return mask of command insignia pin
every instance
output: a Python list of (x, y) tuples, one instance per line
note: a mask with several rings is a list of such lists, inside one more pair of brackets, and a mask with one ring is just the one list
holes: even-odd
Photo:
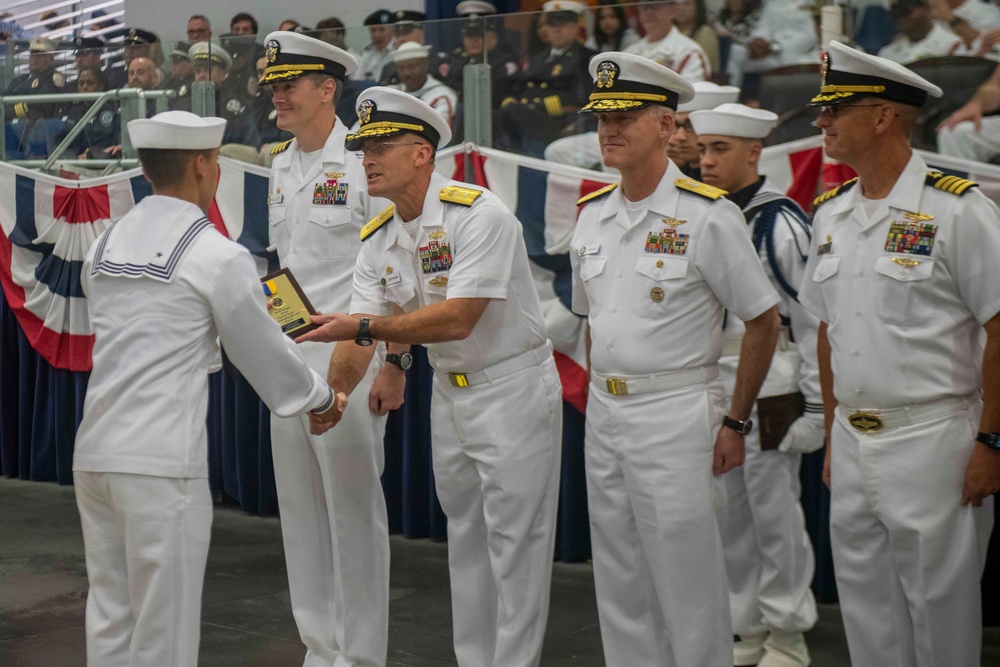
[(650, 297), (653, 302), (658, 303), (663, 301), (664, 297), (664, 292), (662, 288), (658, 287), (653, 287), (650, 291)]

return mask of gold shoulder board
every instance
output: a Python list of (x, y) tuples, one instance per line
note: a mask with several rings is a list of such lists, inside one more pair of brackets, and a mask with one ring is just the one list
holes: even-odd
[(610, 193), (618, 187), (619, 183), (613, 183), (585, 195), (578, 200), (577, 205), (578, 207), (590, 201), (598, 198)]
[(272, 156), (280, 153), (286, 150), (290, 147), (292, 140), (288, 140), (279, 144), (278, 144), (273, 147), (270, 153)]
[(675, 186), (680, 189), (685, 190), (712, 200), (716, 200), (727, 194), (727, 191), (720, 189), (690, 178), (680, 178), (675, 181)]
[(482, 195), (482, 191), (474, 189), (455, 186), (447, 186), (440, 191), (440, 200), (465, 206), (471, 206), (478, 197)]
[(366, 240), (385, 225), (385, 223), (392, 219), (394, 215), (394, 205), (390, 205), (377, 216), (363, 226), (360, 233), (360, 238), (362, 242)]
[(935, 188), (958, 196), (962, 196), (973, 187), (978, 187), (979, 183), (951, 175), (946, 175), (940, 172), (932, 171), (928, 173), (924, 184)]
[(825, 192), (818, 196), (813, 201), (813, 208), (817, 207), (822, 204), (847, 191), (856, 183), (857, 178), (853, 178), (834, 188)]

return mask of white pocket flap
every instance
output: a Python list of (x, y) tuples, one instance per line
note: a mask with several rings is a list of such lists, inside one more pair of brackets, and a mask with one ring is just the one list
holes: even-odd
[(934, 265), (934, 260), (923, 256), (919, 259), (897, 255), (887, 255), (878, 257), (875, 268), (878, 273), (898, 281), (904, 282), (927, 279), (931, 276)]
[(412, 282), (406, 281), (390, 285), (385, 288), (387, 300), (397, 305), (402, 306), (409, 302), (415, 296), (414, 288)]
[(284, 221), (287, 213), (287, 206), (271, 206), (269, 209), (269, 221), (271, 225), (275, 225)]
[(583, 280), (587, 281), (603, 272), (607, 261), (607, 257), (583, 256), (580, 261), (580, 275)]
[(822, 257), (818, 263), (814, 272), (813, 279), (816, 282), (823, 282), (838, 273), (841, 256), (837, 255)]
[(312, 206), (309, 212), (309, 221), (320, 225), (324, 227), (331, 227), (346, 224), (351, 221), (351, 210), (347, 207), (340, 207), (326, 206), (322, 207)]
[(654, 280), (658, 281), (678, 279), (685, 277), (688, 271), (689, 259), (681, 256), (657, 253), (638, 257), (635, 268), (637, 272)]

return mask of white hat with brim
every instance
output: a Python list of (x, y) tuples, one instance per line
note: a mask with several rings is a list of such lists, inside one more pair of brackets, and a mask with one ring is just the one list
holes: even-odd
[(196, 43), (191, 46), (188, 52), (188, 56), (193, 63), (203, 63), (209, 60), (220, 65), (228, 70), (232, 65), (232, 56), (219, 44), (206, 41), (202, 41)]
[(694, 91), (694, 99), (682, 104), (678, 104), (677, 112), (691, 112), (701, 110), (713, 109), (722, 104), (737, 102), (741, 91), (737, 86), (721, 86), (712, 82), (700, 81), (692, 84)]
[(488, 15), (497, 13), (497, 7), (492, 3), (485, 0), (464, 0), (456, 5), (456, 13), (460, 16), (477, 16)]
[(413, 42), (406, 42), (399, 46), (396, 50), (392, 52), (391, 57), (392, 61), (396, 63), (410, 60), (423, 59), (429, 58), (430, 50), (430, 46), (417, 44)]
[(730, 103), (725, 103), (711, 110), (700, 110), (690, 113), (689, 120), (695, 133), (699, 135), (719, 135), (749, 139), (765, 139), (778, 121), (778, 115), (770, 111), (752, 108), (742, 104)]
[(823, 78), (820, 93), (811, 100), (810, 106), (832, 106), (863, 97), (873, 97), (918, 107), (924, 106), (928, 96), (939, 98), (943, 95), (942, 89), (900, 64), (890, 60), (865, 53), (836, 41), (830, 41), (827, 53), (823, 57)]
[(581, 112), (608, 112), (627, 111), (657, 104), (676, 110), (678, 105), (690, 101), (694, 96), (694, 88), (685, 78), (668, 68), (642, 56), (619, 52), (606, 52), (594, 56), (589, 63), (589, 72), (594, 81), (594, 88), (589, 97), (589, 103), (582, 108)]
[(358, 114), (359, 128), (357, 133), (346, 135), (346, 148), (353, 151), (361, 148), (365, 140), (386, 138), (406, 133), (412, 133), (425, 139), (438, 149), (443, 148), (451, 141), (452, 133), (447, 121), (434, 109), (414, 96), (399, 90), (386, 87), (373, 87), (363, 91), (358, 98), (356, 109)]
[(40, 37), (34, 37), (29, 44), (29, 52), (51, 54), (55, 53), (56, 49), (56, 43), (51, 39)]
[(265, 40), (265, 56), (267, 60), (267, 66), (263, 75), (257, 82), (261, 85), (293, 80), (312, 73), (318, 73), (330, 75), (342, 81), (353, 74), (360, 67), (357, 58), (344, 50), (315, 38), (302, 34), (285, 31), (278, 31), (268, 34)]
[(226, 120), (215, 117), (200, 117), (187, 111), (167, 111), (146, 119), (138, 119), (128, 122), (127, 127), (132, 146), (138, 149), (206, 150), (220, 147), (226, 124)]

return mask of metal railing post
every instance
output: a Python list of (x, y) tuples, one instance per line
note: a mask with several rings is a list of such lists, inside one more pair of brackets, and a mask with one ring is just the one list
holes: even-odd
[[(481, 147), (490, 147), (492, 135), (491, 81), (490, 65), (478, 63), (467, 65), (463, 71), (463, 101), (465, 142)], [(465, 159), (465, 177), (467, 182), (474, 182), (474, 173), (471, 160)]]

